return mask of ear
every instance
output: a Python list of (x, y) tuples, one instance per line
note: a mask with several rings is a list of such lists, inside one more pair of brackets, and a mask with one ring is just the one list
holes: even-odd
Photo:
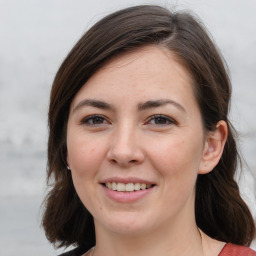
[(201, 174), (205, 174), (211, 172), (218, 163), (222, 155), (227, 138), (228, 133), (228, 129), (227, 124), (225, 121), (222, 120), (217, 123), (215, 131), (211, 131), (207, 133), (203, 152), (198, 173)]

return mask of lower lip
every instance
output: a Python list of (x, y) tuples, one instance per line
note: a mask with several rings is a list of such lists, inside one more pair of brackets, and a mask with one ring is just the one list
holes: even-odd
[(131, 203), (143, 198), (150, 193), (151, 193), (155, 186), (152, 187), (144, 190), (140, 190), (132, 192), (121, 192), (112, 190), (108, 188), (103, 185), (101, 185), (106, 195), (111, 199), (117, 202), (124, 203)]

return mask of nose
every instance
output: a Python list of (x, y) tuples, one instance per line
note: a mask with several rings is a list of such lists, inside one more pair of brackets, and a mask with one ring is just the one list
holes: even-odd
[(138, 132), (134, 129), (127, 125), (122, 127), (121, 127), (115, 131), (112, 137), (107, 155), (107, 160), (113, 164), (119, 165), (120, 167), (127, 168), (134, 165), (140, 164), (144, 161), (145, 157), (142, 147), (139, 142), (140, 141)]

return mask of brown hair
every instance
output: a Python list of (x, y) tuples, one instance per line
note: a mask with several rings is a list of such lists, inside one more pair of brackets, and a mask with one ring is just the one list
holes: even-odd
[(208, 174), (198, 176), (196, 187), (195, 210), (197, 226), (210, 236), (222, 241), (243, 245), (249, 245), (255, 233), (255, 226), (250, 211), (240, 195), (238, 186), (234, 178), (239, 158), (235, 138), (235, 132), (228, 119), (229, 105), (231, 93), (231, 87), (230, 82), (223, 59), (200, 21), (189, 13), (181, 12), (171, 12), (163, 7), (147, 5), (125, 8), (109, 15), (98, 22), (87, 32), (81, 38), (68, 55), (60, 67), (53, 83), (50, 100), (49, 115), (48, 170), (48, 182), (52, 187), (45, 201), (45, 209), (42, 223), (49, 241), (60, 247), (75, 244), (88, 249), (95, 244), (95, 238), (93, 218), (81, 202), (74, 188), (70, 172), (67, 168), (66, 157), (67, 152), (66, 143), (66, 129), (69, 112), (70, 104), (75, 95), (91, 76), (110, 59), (121, 53), (133, 50), (146, 45), (158, 45), (170, 50), (178, 57), (191, 74), (194, 80), (194, 88), (196, 97), (199, 104), (205, 130), (214, 130), (219, 120), (225, 120), (228, 125), (229, 133), (222, 157), (217, 166)]

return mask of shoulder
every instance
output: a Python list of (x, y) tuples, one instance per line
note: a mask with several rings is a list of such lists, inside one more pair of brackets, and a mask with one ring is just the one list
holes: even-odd
[(72, 250), (59, 255), (57, 256), (79, 256), (83, 255), (86, 251), (85, 249), (81, 247), (78, 247)]
[(244, 246), (236, 245), (229, 243), (227, 243), (224, 247), (219, 255), (220, 256), (256, 256), (256, 252), (253, 250), (249, 248)]

